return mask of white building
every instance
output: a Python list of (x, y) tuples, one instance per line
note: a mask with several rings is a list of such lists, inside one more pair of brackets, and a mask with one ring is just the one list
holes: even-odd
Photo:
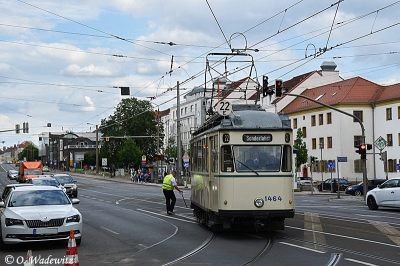
[[(281, 111), (291, 118), (293, 130), (301, 129), (308, 149), (308, 155), (318, 157), (317, 163), (313, 168), (313, 179), (318, 180), (330, 178), (330, 174), (327, 164), (330, 160), (337, 164), (337, 157), (347, 157), (347, 162), (339, 162), (339, 173), (335, 171), (333, 177), (344, 177), (351, 181), (362, 181), (362, 170), (360, 156), (356, 151), (356, 145), (362, 144), (362, 126), (357, 120), (350, 116), (300, 97), (297, 97)], [(381, 136), (388, 142), (387, 152), (388, 156), (388, 178), (398, 175), (395, 166), (399, 163), (400, 153), (400, 85), (382, 86), (359, 77), (333, 83), (311, 89), (304, 90), (303, 95), (329, 105), (341, 111), (360, 118), (365, 131), (365, 143), (372, 144)], [(368, 179), (385, 178), (386, 174), (383, 170), (383, 163), (380, 159), (380, 151), (372, 145), (374, 149), (367, 151), (367, 175)], [(310, 170), (304, 164), (300, 171), (302, 176), (310, 176)]]

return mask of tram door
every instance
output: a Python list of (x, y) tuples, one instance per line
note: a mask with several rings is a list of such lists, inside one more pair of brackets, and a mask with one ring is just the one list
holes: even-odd
[(209, 193), (209, 203), (210, 209), (214, 210), (216, 209), (218, 205), (216, 205), (217, 195), (216, 196), (218, 184), (218, 179), (215, 175), (219, 174), (218, 173), (218, 140), (217, 135), (214, 136), (210, 136), (208, 140), (208, 147), (209, 147), (208, 151), (209, 165), (208, 169), (209, 175), (208, 189)]

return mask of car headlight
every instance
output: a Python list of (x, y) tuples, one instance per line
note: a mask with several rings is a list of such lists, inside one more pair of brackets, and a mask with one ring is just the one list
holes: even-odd
[(352, 190), (354, 188), (350, 187), (347, 187), (347, 190)]
[(23, 221), (19, 219), (7, 218), (6, 217), (5, 222), (6, 226), (22, 225), (23, 225)]
[(77, 215), (72, 215), (74, 216), (67, 217), (66, 222), (67, 223), (74, 222), (78, 222), (80, 221), (80, 217), (77, 213)]
[(261, 208), (264, 204), (264, 200), (261, 198), (256, 198), (254, 201), (254, 205), (259, 208)]

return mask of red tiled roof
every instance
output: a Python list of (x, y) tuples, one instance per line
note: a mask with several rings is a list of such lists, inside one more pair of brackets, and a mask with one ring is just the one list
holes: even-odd
[(385, 86), (383, 91), (376, 100), (376, 102), (382, 102), (394, 99), (399, 99), (400, 97), (400, 83), (392, 85), (386, 86)]
[[(381, 96), (386, 94), (384, 87), (360, 77), (356, 77), (350, 79), (325, 85), (311, 89), (306, 90), (301, 94), (313, 99), (318, 99), (318, 101), (329, 105), (342, 104), (369, 104), (377, 101)], [(316, 108), (321, 107), (321, 105), (300, 97), (298, 97), (285, 107), (282, 111), (283, 113), (288, 114), (295, 112), (313, 109)]]

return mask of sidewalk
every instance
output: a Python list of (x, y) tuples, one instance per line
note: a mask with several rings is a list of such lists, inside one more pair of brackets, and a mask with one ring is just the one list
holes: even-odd
[[(131, 178), (128, 176), (118, 176), (114, 177), (104, 176), (101, 172), (98, 174), (95, 173), (95, 171), (91, 171), (77, 172), (64, 171), (56, 170), (52, 170), (52, 174), (65, 173), (74, 176), (84, 177), (97, 179), (102, 180), (106, 180), (114, 182), (127, 183), (129, 183), (135, 185), (136, 185), (157, 186), (161, 188), (162, 184), (163, 183), (156, 183), (136, 182), (132, 182)], [(190, 184), (185, 185), (187, 186), (181, 185), (177, 186), (181, 189), (186, 190), (190, 190)]]

